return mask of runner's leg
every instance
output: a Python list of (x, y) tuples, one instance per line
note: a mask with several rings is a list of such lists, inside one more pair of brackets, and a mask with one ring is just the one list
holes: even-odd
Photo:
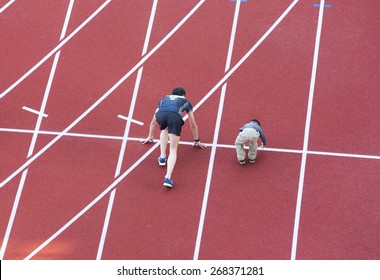
[(177, 150), (180, 138), (180, 137), (174, 134), (169, 134), (170, 142), (170, 150), (168, 159), (167, 164), (167, 172), (165, 176), (165, 177), (170, 179), (172, 175), (173, 170), (176, 163), (177, 157)]
[(167, 129), (161, 130), (160, 137), (160, 157), (162, 158), (166, 158), (166, 150), (168, 142), (168, 129), (166, 128)]

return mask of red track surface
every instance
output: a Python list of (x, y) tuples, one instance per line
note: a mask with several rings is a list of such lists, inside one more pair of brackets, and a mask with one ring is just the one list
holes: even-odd
[[(74, 31), (74, 36), (61, 47), (58, 62), (44, 110), (40, 110), (55, 53), (0, 99), (0, 181), (5, 182), (0, 191), (0, 223), (1, 259), (268, 259), (380, 259), (380, 132), (379, 119), (380, 97), (379, 4), (378, 0), (360, 1), (330, 1), (319, 19), (319, 1), (304, 0), (297, 3), (267, 37), (262, 37), (294, 1), (257, 0), (241, 3), (229, 72), (260, 39), (264, 39), (250, 56), (246, 58), (227, 80), (224, 103), (220, 106), (222, 84), (214, 88), (224, 77), (236, 1), (206, 0), (155, 53), (149, 53), (200, 1), (159, 0), (146, 55), (143, 48), (153, 1), (112, 1), (79, 31), (75, 30), (106, 1), (75, 1), (64, 38), (59, 39), (70, 1), (37, 1), (17, 0), (0, 14), (0, 92), (5, 91)], [(147, 136), (148, 126), (157, 101), (175, 86), (184, 86), (193, 105), (197, 105), (208, 92), (213, 94), (195, 110), (201, 138), (209, 146), (205, 151), (191, 147), (192, 135), (186, 123), (173, 178), (177, 185), (170, 191), (161, 185), (165, 170), (157, 166), (158, 149), (151, 145), (142, 145), (137, 141)], [(256, 165), (239, 166), (233, 145), (239, 127), (252, 117), (260, 119), (268, 140), (268, 148), (259, 151)], [(130, 109), (134, 119), (146, 123), (142, 126), (131, 123), (119, 176), (116, 168), (127, 123), (117, 115), (128, 116)], [(45, 114), (37, 131), (38, 136), (29, 163), (25, 166), (38, 116), (23, 109), (24, 105)], [(322, 24), (315, 84), (312, 80), (317, 29), (320, 19)], [(136, 70), (120, 85), (113, 86), (146, 56), (140, 81)], [(81, 115), (111, 88), (113, 92), (86, 115)], [(71, 124), (75, 124), (68, 135), (51, 134), (63, 131)], [(37, 157), (37, 153), (54, 139), (58, 140)], [(135, 105), (132, 99), (136, 81), (139, 81)], [(104, 226), (107, 209), (112, 207), (109, 222)], [(313, 88), (312, 106), (308, 102)], [(113, 190), (113, 205), (108, 203)], [(112, 184), (122, 178), (114, 189)], [(3, 7), (8, 1), (0, 1)]]

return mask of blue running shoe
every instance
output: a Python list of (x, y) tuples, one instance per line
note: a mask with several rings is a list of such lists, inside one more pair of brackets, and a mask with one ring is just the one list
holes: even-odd
[(163, 185), (170, 188), (174, 187), (174, 183), (171, 179), (167, 178), (165, 178)]
[(158, 157), (158, 159), (157, 160), (159, 165), (161, 166), (165, 166), (166, 164), (167, 159), (165, 158)]

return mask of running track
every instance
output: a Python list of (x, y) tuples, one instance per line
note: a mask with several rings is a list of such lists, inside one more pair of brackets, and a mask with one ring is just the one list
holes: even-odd
[[(376, 0), (360, 1), (288, 0), (276, 1), (260, 0), (236, 1), (156, 0), (133, 1), (111, 0), (12, 1), (0, 0), (0, 146), (0, 212), (0, 259), (285, 259), (380, 259), (380, 147), (379, 140), (380, 38), (378, 34), (380, 3)], [(157, 166), (158, 144), (141, 145), (139, 141), (147, 136), (148, 126), (157, 100), (176, 86), (184, 86), (195, 108), (201, 140), (209, 145), (206, 150), (193, 149), (190, 129), (185, 126), (174, 176), (175, 189), (169, 190), (161, 186), (165, 170)], [(239, 127), (252, 117), (260, 119), (268, 138), (268, 146), (260, 151), (256, 164), (241, 166), (236, 161), (233, 143)]]

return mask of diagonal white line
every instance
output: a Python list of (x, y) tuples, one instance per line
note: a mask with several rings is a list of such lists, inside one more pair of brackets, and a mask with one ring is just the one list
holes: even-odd
[[(42, 117), (48, 116), (44, 113), (46, 108), (48, 97), (49, 97), (51, 88), (55, 74), (59, 59), (61, 51), (59, 51), (55, 54), (52, 67), (49, 76), (46, 88), (44, 94), (39, 114), (33, 135), (29, 151), (28, 152), (28, 157), (29, 157), (33, 154), (38, 135), (38, 130), (39, 132), (42, 122)], [(60, 40), (61, 40), (65, 37), (67, 29), (74, 3), (74, 0), (70, 0), (68, 8), (66, 14), (62, 30), (60, 36)]]
[(0, 184), (0, 189), (26, 168), (39, 157), (64, 136), (69, 131), (74, 127), (92, 111), (100, 104), (110, 95), (128, 78), (139, 68), (142, 66), (145, 61), (149, 58), (181, 27), (197, 10), (206, 0), (202, 0), (166, 35), (149, 53), (145, 56), (126, 74), (113, 86), (104, 94), (92, 105), (75, 120), (50, 142), (46, 145), (38, 152), (34, 156), (30, 157), (27, 161), (2, 182)]
[(66, 16), (65, 18), (63, 27), (61, 32), (60, 39), (61, 41), (66, 35), (67, 29), (69, 22), (70, 16), (71, 18), (71, 13), (73, 9), (74, 1), (76, 0), (70, 0), (69, 5)]
[(4, 257), (4, 256), (8, 243), (11, 232), (14, 222), (19, 203), (24, 186), (26, 178), (28, 172), (27, 168), (22, 174), (21, 178), (16, 194), (9, 219), (0, 250), (0, 259), (1, 261)]
[(11, 0), (0, 9), (0, 13), (4, 12), (9, 6), (15, 2), (15, 0)]
[(300, 175), (299, 182), (295, 215), (291, 255), (291, 260), (296, 260), (296, 253), (297, 249), (299, 228), (301, 211), (302, 197), (304, 184), (304, 180), (308, 150), (308, 146), (310, 127), (313, 101), (317, 69), (319, 50), (320, 42), (322, 27), (323, 15), (325, 0), (321, 0), (320, 5), (318, 20), (314, 53), (311, 78), (310, 84), (308, 104), (306, 120), (304, 138), (303, 151), (300, 171)]
[(89, 17), (78, 27), (70, 34), (63, 40), (51, 51), (34, 66), (21, 77), (2, 93), (0, 95), (0, 99), (4, 97), (23, 81), (31, 74), (37, 69), (51, 57), (60, 49), (73, 37), (82, 29), (111, 2), (111, 0), (107, 0)]
[(30, 108), (26, 106), (23, 106), (22, 109), (35, 114), (39, 116), (46, 117), (48, 117), (48, 115), (44, 113)]
[[(119, 118), (127, 121), (130, 122), (137, 124), (141, 126), (145, 125), (144, 124), (144, 123), (133, 119), (128, 117), (122, 116), (124, 115), (119, 114), (118, 117)], [(142, 69), (141, 67), (139, 70)]]
[(98, 248), (96, 259), (97, 260), (101, 260), (103, 252), (104, 246), (106, 239), (109, 223), (109, 222), (111, 218), (111, 214), (113, 209), (113, 205), (116, 194), (116, 189), (113, 189), (111, 192), (108, 204), (104, 221), (103, 226), (102, 232), (99, 243)]
[[(128, 121), (127, 122), (124, 131), (124, 135), (121, 147), (119, 152), (119, 156), (115, 173), (115, 177), (119, 175), (121, 171), (122, 165), (123, 160), (126, 149), (127, 144), (127, 140), (130, 129), (131, 122), (133, 122), (137, 123), (137, 122), (133, 120), (132, 116), (133, 116), (134, 109), (137, 98), (138, 92), (139, 87), (142, 76), (143, 67), (141, 67), (138, 71), (132, 96), (131, 103), (128, 115), (128, 117), (126, 117), (119, 115), (119, 118), (123, 118)], [(140, 123), (141, 126), (144, 123)]]

